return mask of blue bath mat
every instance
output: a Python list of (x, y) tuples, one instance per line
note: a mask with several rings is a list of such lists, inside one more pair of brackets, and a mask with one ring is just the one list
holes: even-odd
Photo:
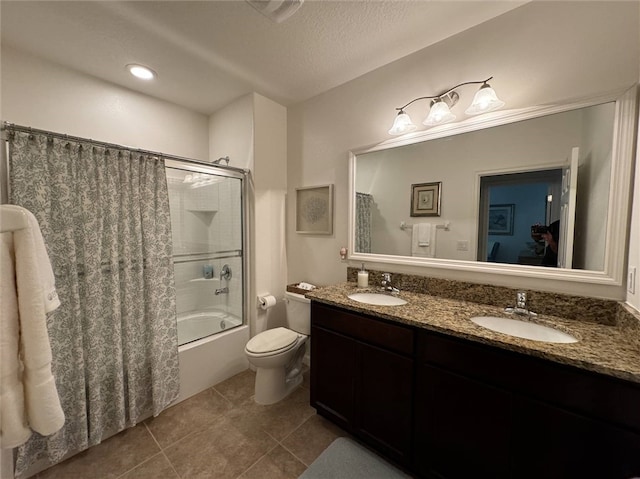
[(369, 450), (350, 439), (341, 437), (335, 440), (309, 467), (298, 479), (410, 479), (410, 477)]

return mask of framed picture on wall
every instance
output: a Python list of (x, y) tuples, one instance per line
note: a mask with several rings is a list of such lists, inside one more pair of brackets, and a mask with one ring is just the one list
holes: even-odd
[(433, 182), (431, 183), (411, 184), (411, 203), (410, 216), (414, 217), (427, 216), (440, 216), (441, 200), (441, 186), (442, 182)]
[(296, 232), (300, 234), (324, 234), (328, 235), (332, 234), (333, 218), (333, 185), (324, 185), (320, 186), (296, 188)]
[(515, 204), (496, 204), (494, 205), (490, 205), (489, 209), (488, 232), (489, 235), (514, 235), (514, 216)]

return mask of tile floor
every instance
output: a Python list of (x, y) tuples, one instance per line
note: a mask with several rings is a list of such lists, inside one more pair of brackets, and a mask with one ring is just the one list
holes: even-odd
[(251, 371), (245, 371), (166, 410), (157, 417), (150, 419), (107, 440), (100, 444), (34, 476), (38, 479), (215, 479), (219, 478), (240, 479), (293, 479), (299, 476), (335, 438), (347, 435), (344, 431), (319, 416), (309, 404), (308, 370), (302, 386), (281, 402), (268, 406), (257, 405), (253, 400), (255, 374)]

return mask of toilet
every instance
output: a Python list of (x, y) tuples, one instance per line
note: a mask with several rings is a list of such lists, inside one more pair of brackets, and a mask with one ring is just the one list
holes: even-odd
[(276, 403), (293, 391), (302, 381), (302, 362), (306, 348), (305, 344), (310, 333), (310, 301), (301, 294), (285, 292), (287, 328), (281, 327), (270, 329), (260, 333), (250, 339), (245, 348), (245, 352), (249, 361), (256, 369), (255, 394), (255, 402), (264, 405)]

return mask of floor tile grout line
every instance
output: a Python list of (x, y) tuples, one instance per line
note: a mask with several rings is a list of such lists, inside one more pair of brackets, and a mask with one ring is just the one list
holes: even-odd
[(259, 462), (261, 460), (267, 456), (268, 456), (270, 452), (274, 450), (279, 444), (272, 436), (269, 436), (277, 442), (261, 456), (236, 477), (236, 479), (240, 478)]
[(209, 427), (211, 427), (215, 421), (221, 418), (226, 415), (228, 411), (218, 416), (217, 416), (212, 420), (201, 425), (196, 429), (191, 431), (185, 435), (177, 439), (163, 447), (154, 437), (154, 439), (160, 448), (163, 452), (171, 448), (180, 442), (198, 433), (203, 431)]
[(306, 462), (299, 457), (292, 451), (284, 445), (282, 444), (280, 444), (282, 448), (290, 454), (303, 465), (305, 466), (305, 469), (309, 467), (311, 465), (306, 464)]
[(124, 472), (118, 476), (116, 476), (116, 479), (120, 479), (128, 474), (132, 471), (153, 459), (155, 457), (163, 453), (160, 449), (159, 451), (154, 454), (146, 459), (137, 464)]
[[(216, 393), (220, 394), (221, 397), (230, 404), (231, 407), (217, 416), (208, 421), (201, 424), (195, 429), (191, 431), (185, 435), (164, 446), (162, 446), (158, 440), (154, 435), (149, 427), (145, 422), (144, 424), (147, 429), (154, 439), (161, 451), (164, 451), (170, 448), (179, 442), (195, 434), (204, 430), (212, 425), (216, 421), (225, 416), (233, 410), (237, 406), (230, 401), (216, 390)], [(214, 389), (212, 387), (207, 389)]]
[[(209, 427), (217, 420), (227, 415), (237, 407), (237, 404), (232, 401), (213, 386), (206, 389), (211, 389), (231, 406), (225, 411), (208, 423), (203, 425), (197, 429), (163, 447), (158, 441), (145, 422), (145, 426), (160, 449), (160, 451), (169, 463), (172, 469), (176, 474), (178, 478), (182, 478), (182, 476), (177, 470), (174, 465), (166, 454), (166, 450), (172, 447), (178, 443), (199, 432)], [(276, 438), (264, 431), (276, 444), (257, 460), (259, 460), (280, 444)], [(254, 463), (237, 477), (239, 477), (250, 469), (255, 463)], [(250, 396), (245, 399), (249, 399), (253, 396)]]
[(178, 478), (179, 478), (183, 477), (179, 474), (174, 465), (166, 454), (165, 451), (157, 440), (155, 436), (150, 429), (146, 423), (144, 423), (144, 424), (152, 438), (160, 450), (160, 452), (169, 464), (174, 472)]
[(261, 428), (262, 431), (272, 439), (275, 441), (275, 444), (245, 470), (238, 475), (236, 479), (239, 479), (258, 463), (261, 460), (266, 457), (274, 450), (279, 446), (281, 447), (290, 454), (304, 466), (306, 471), (309, 466), (302, 460), (291, 451), (282, 443), (292, 432), (296, 430), (309, 420), (309, 418), (304, 421), (289, 434), (288, 434), (280, 441), (272, 435), (267, 431)]
[(158, 448), (157, 452), (146, 459), (138, 463), (118, 476), (117, 475), (117, 479), (121, 478), (133, 470), (149, 461), (153, 458), (157, 456), (158, 454), (162, 453), (162, 449), (155, 438), (153, 434), (148, 427), (145, 421), (140, 422), (145, 428), (149, 434), (152, 440)]
[(151, 430), (146, 422), (143, 422), (144, 425), (151, 437), (161, 451), (164, 449), (162, 447)]
[(182, 478), (182, 476), (178, 471), (173, 463), (166, 454), (164, 450), (161, 450), (162, 455), (164, 456), (167, 461), (178, 478)]
[(292, 451), (286, 446), (282, 443), (305, 424), (314, 416), (310, 416), (297, 427), (294, 429), (282, 439), (279, 443), (283, 448), (299, 461), (307, 468), (310, 466)]
[[(275, 442), (275, 445), (268, 450), (246, 469), (236, 477), (239, 479), (245, 474), (261, 460), (267, 456), (272, 451), (279, 446), (281, 447), (290, 454), (306, 468), (309, 466), (297, 456), (290, 451), (282, 442), (294, 432), (298, 429), (310, 419), (314, 415), (312, 415), (305, 419), (297, 426), (280, 440), (275, 437), (267, 430), (262, 427), (259, 428), (263, 432)], [(252, 396), (246, 399), (251, 399), (253, 395)], [(315, 409), (314, 414), (315, 416)]]

